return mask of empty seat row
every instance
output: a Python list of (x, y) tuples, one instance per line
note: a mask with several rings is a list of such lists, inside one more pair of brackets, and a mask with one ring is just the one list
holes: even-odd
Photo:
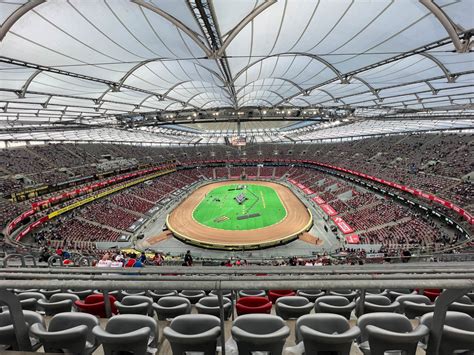
[[(408, 318), (401, 314), (384, 312), (376, 312), (360, 316), (355, 326), (351, 327), (347, 319), (340, 315), (327, 313), (318, 313), (299, 317), (295, 324), (295, 340), (297, 344), (302, 342), (305, 354), (317, 354), (324, 351), (337, 351), (341, 354), (349, 354), (354, 341), (364, 354), (382, 354), (387, 351), (402, 351), (407, 354), (415, 354), (418, 346), (426, 349), (430, 336), (430, 329), (433, 323), (433, 313), (424, 314), (418, 326), (414, 328)], [(97, 317), (88, 314), (73, 312), (63, 313), (53, 316), (47, 328), (42, 317), (33, 311), (22, 311), (34, 342), (33, 348), (37, 349), (42, 345), (47, 352), (64, 352), (78, 354), (90, 354), (102, 344), (105, 354), (111, 354), (117, 351), (129, 351), (135, 354), (155, 353), (158, 342), (158, 324), (153, 318), (145, 315), (118, 315), (109, 319), (104, 329), (100, 327)], [(248, 314), (237, 317), (233, 323), (231, 333), (240, 354), (248, 354), (258, 351), (281, 354), (286, 340), (290, 333), (289, 327), (280, 316), (266, 314)], [(188, 314), (175, 317), (170, 325), (163, 330), (163, 334), (169, 341), (174, 355), (181, 355), (188, 352), (199, 352), (209, 355), (216, 353), (217, 340), (221, 334), (221, 324), (219, 318), (205, 314)], [(474, 319), (463, 313), (451, 311), (447, 313), (442, 333), (440, 354), (444, 355), (474, 350)], [(18, 346), (9, 312), (0, 313), (0, 343), (4, 348), (16, 350)]]

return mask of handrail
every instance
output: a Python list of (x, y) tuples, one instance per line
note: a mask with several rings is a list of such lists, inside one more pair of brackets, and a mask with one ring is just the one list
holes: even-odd
[(84, 262), (85, 260), (87, 266), (91, 266), (92, 262), (95, 258), (91, 256), (81, 256), (81, 257), (77, 259), (74, 263), (79, 266), (84, 266)]
[(53, 266), (53, 264), (56, 260), (60, 260), (59, 261), (60, 266), (63, 266), (63, 260), (61, 256), (57, 255), (53, 255), (49, 257), (48, 261), (48, 265), (49, 267)]
[(8, 265), (8, 261), (12, 259), (20, 259), (21, 261), (21, 265), (22, 267), (26, 267), (25, 256), (22, 254), (8, 254), (3, 260), (3, 266), (5, 269)]
[(34, 288), (57, 289), (69, 288), (80, 290), (92, 289), (107, 290), (135, 290), (139, 291), (150, 290), (186, 289), (193, 290), (230, 290), (253, 289), (269, 290), (274, 289), (322, 289), (326, 290), (349, 289), (389, 289), (393, 288), (424, 289), (464, 289), (469, 290), (474, 289), (474, 278), (452, 279), (432, 279), (428, 278), (419, 280), (407, 279), (396, 279), (384, 280), (380, 279), (340, 280), (335, 279), (321, 280), (314, 279), (310, 280), (302, 280), (293, 278), (282, 280), (273, 280), (266, 277), (256, 277), (255, 281), (246, 281), (244, 286), (234, 280), (210, 280), (202, 281), (194, 278), (179, 280), (115, 280), (111, 281), (97, 280), (40, 280), (36, 279), (22, 280), (0, 280), (0, 290), (9, 288), (24, 289)]
[(292, 274), (353, 274), (364, 273), (369, 274), (416, 273), (427, 274), (449, 272), (469, 272), (469, 270), (474, 270), (474, 262), (440, 262), (436, 263), (412, 263), (390, 264), (389, 268), (381, 264), (351, 265), (333, 265), (321, 267), (291, 266), (250, 266), (234, 267), (230, 268), (226, 267), (195, 266), (191, 267), (175, 266), (153, 266), (141, 268), (114, 268), (80, 267), (20, 268), (11, 269), (9, 268), (0, 268), (0, 272), (23, 273), (40, 273), (59, 274), (65, 272), (70, 275), (83, 273), (88, 274), (99, 274), (103, 273), (110, 274), (131, 274), (135, 275), (158, 274), (183, 274), (200, 275), (207, 274), (211, 275), (224, 274)]

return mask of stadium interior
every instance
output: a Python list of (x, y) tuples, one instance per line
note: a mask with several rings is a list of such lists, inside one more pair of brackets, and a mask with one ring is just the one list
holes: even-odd
[(474, 354), (474, 0), (0, 0), (0, 354), (186, 355), (190, 354), (221, 355), (411, 354), (422, 355)]

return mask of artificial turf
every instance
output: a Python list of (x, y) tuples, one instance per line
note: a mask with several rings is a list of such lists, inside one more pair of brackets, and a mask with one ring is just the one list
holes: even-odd
[[(281, 221), (286, 215), (286, 211), (278, 195), (274, 189), (266, 186), (250, 184), (241, 184), (246, 187), (241, 190), (234, 190), (240, 185), (236, 184), (230, 184), (218, 187), (208, 192), (204, 198), (193, 212), (193, 218), (198, 222), (209, 227), (226, 230), (249, 230), (267, 227)], [(243, 193), (246, 199), (241, 205), (234, 198)], [(243, 219), (238, 219), (239, 216), (248, 215), (259, 214), (259, 216)]]

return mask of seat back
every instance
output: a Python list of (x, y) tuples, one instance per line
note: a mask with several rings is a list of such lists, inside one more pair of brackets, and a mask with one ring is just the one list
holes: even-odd
[(75, 312), (68, 312), (64, 313), (60, 313), (52, 317), (49, 324), (48, 331), (54, 332), (67, 329), (72, 328), (79, 325), (86, 325), (88, 328), (87, 337), (87, 341), (91, 343), (95, 343), (95, 338), (92, 333), (92, 329), (97, 325), (99, 325), (99, 322), (97, 318), (91, 314)]
[(146, 327), (150, 328), (152, 334), (157, 334), (158, 325), (155, 320), (151, 317), (146, 316), (142, 315), (127, 314), (123, 315), (118, 315), (113, 317), (109, 319), (105, 328), (106, 331), (112, 334), (121, 334), (130, 332)]
[(75, 295), (76, 294), (62, 293), (56, 293), (51, 296), (49, 300), (50, 303), (57, 302), (65, 300), (70, 300), (73, 302), (80, 299), (79, 296)]
[(333, 306), (345, 306), (349, 304), (350, 303), (348, 299), (342, 296), (322, 296), (315, 301), (315, 307), (317, 310), (319, 306), (322, 302), (323, 303)]
[(88, 314), (72, 312), (63, 312), (52, 317), (49, 326), (48, 331), (42, 331), (42, 328), (34, 326), (30, 331), (41, 340), (45, 351), (50, 352), (60, 352), (65, 351), (69, 353), (75, 353), (80, 354), (92, 351), (97, 348), (97, 342), (92, 332), (93, 327), (97, 326), (99, 323), (97, 318)]
[(135, 305), (143, 303), (146, 303), (150, 305), (150, 307), (152, 303), (152, 299), (148, 297), (140, 295), (136, 295), (138, 296), (126, 296), (122, 299), (121, 303), (124, 305)]
[(361, 331), (359, 342), (360, 343), (367, 341), (369, 336), (367, 330), (367, 325), (372, 325), (386, 330), (400, 333), (409, 332), (413, 330), (413, 328), (409, 320), (403, 315), (395, 313), (381, 312), (374, 312), (376, 313), (365, 314), (359, 317), (357, 323)]
[(266, 334), (274, 332), (280, 329), (286, 325), (285, 321), (280, 317), (273, 315), (249, 314), (237, 317), (233, 324), (233, 326), (237, 327), (247, 332), (255, 334)]
[[(19, 350), (19, 349), (13, 324), (10, 313), (11, 312), (8, 311), (0, 313), (0, 345), (4, 345), (8, 347), (12, 347), (13, 350)], [(25, 322), (25, 324), (29, 327), (37, 323), (44, 327), (45, 327), (45, 323), (43, 317), (39, 314), (33, 311), (23, 310), (23, 314)], [(35, 346), (32, 347), (35, 348)]]
[(186, 299), (181, 297), (174, 296), (170, 296), (168, 297), (164, 297), (159, 299), (157, 302), (158, 305), (164, 307), (172, 307), (177, 306), (183, 304), (190, 304), (189, 300)]
[(303, 325), (323, 333), (331, 334), (336, 333), (342, 333), (348, 330), (350, 326), (347, 319), (341, 315), (328, 313), (319, 313), (315, 314), (310, 314), (302, 316), (298, 318), (295, 324), (295, 339), (296, 343), (302, 341), (301, 328)]
[(165, 336), (170, 342), (173, 354), (189, 354), (197, 353), (207, 355), (215, 355), (216, 351), (217, 339), (220, 334), (220, 319), (212, 315), (200, 314), (189, 314), (176, 317), (171, 323), (170, 326), (165, 328), (163, 332)]
[(310, 303), (307, 298), (300, 296), (284, 296), (286, 297), (281, 297), (275, 302), (278, 304), (282, 303), (286, 305), (296, 307), (308, 305)]
[(268, 352), (273, 355), (281, 354), (286, 339), (290, 332), (283, 319), (277, 316), (266, 314), (246, 314), (238, 317), (234, 322), (232, 329), (232, 335), (237, 343), (239, 354), (249, 354), (258, 351)]
[(220, 319), (212, 315), (200, 314), (188, 314), (186, 315), (182, 315), (175, 318), (171, 321), (170, 326), (172, 329), (182, 334), (189, 335), (193, 335), (205, 332), (215, 327), (220, 327)]

